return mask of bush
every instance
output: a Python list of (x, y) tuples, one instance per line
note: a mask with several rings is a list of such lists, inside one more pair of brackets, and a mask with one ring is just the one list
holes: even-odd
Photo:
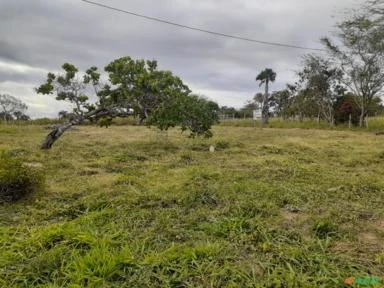
[(13, 202), (26, 197), (41, 188), (44, 180), (43, 174), (39, 170), (23, 165), (21, 159), (12, 157), (8, 154), (4, 153), (0, 153), (0, 202)]
[(345, 95), (347, 96), (340, 97), (335, 105), (336, 106), (335, 111), (335, 124), (346, 123), (350, 122), (349, 121), (349, 117), (351, 117), (351, 123), (355, 126), (359, 125), (360, 109), (355, 103), (352, 96), (350, 95)]

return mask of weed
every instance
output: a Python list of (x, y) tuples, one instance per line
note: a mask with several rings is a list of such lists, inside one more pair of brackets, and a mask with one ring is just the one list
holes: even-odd
[(315, 232), (316, 236), (323, 239), (329, 237), (335, 236), (336, 235), (338, 230), (336, 224), (334, 223), (330, 220), (318, 220), (320, 221), (316, 221), (313, 226), (313, 231)]
[(217, 141), (215, 145), (215, 149), (218, 151), (224, 150), (229, 148), (230, 147), (230, 143), (227, 141), (219, 140), (221, 141)]

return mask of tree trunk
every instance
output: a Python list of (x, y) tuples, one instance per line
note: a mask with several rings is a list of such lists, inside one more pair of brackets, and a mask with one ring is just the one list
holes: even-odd
[(41, 146), (41, 149), (50, 149), (56, 140), (67, 130), (72, 126), (75, 125), (71, 122), (69, 122), (64, 124), (56, 126), (46, 137), (45, 140)]
[(262, 125), (267, 124), (268, 124), (269, 112), (268, 89), (268, 80), (266, 80), (265, 85), (265, 93), (263, 101), (262, 112), (261, 123)]
[(350, 130), (352, 126), (352, 115), (350, 112), (349, 117), (348, 126)]
[(331, 115), (331, 120), (330, 124), (332, 127), (335, 126), (335, 120), (333, 115)]
[(262, 117), (261, 120), (263, 125), (266, 124), (268, 124), (269, 116), (269, 108), (267, 103), (263, 105), (262, 113)]
[(87, 119), (91, 119), (91, 117), (99, 117), (103, 116), (108, 115), (109, 110), (102, 108), (98, 108), (100, 109), (93, 110), (89, 112), (82, 116), (78, 116), (78, 118), (76, 118), (65, 123), (60, 125), (57, 125), (46, 137), (44, 141), (41, 146), (41, 149), (50, 149), (57, 139), (61, 137), (64, 132), (73, 126), (78, 125), (82, 123)]
[(364, 125), (365, 114), (365, 110), (363, 106), (361, 109), (361, 112), (359, 122), (359, 126), (361, 129)]
[(299, 115), (299, 122), (303, 122), (304, 117), (302, 112), (300, 110)]
[(77, 118), (71, 120), (63, 124), (57, 126), (47, 135), (45, 140), (41, 146), (41, 149), (50, 149), (57, 139), (61, 137), (63, 133), (71, 127), (77, 125), (81, 124), (87, 120), (96, 121), (102, 117), (126, 117), (130, 115), (129, 111), (120, 111), (114, 106), (112, 105), (108, 107), (102, 107), (92, 110), (85, 114), (77, 115)]
[(3, 119), (5, 123), (8, 123), (7, 115), (10, 113), (8, 112), (7, 111), (3, 106), (3, 111), (4, 115), (3, 113)]

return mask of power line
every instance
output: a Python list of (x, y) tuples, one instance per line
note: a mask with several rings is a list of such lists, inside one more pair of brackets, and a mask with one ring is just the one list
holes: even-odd
[(325, 52), (325, 49), (317, 48), (313, 48), (288, 44), (275, 42), (263, 41), (249, 38), (233, 35), (226, 34), (218, 32), (207, 30), (200, 28), (185, 25), (154, 17), (148, 16), (125, 10), (110, 6), (100, 3), (88, 0), (80, 0), (92, 5), (123, 13), (142, 18), (152, 21), (154, 21), (174, 26), (181, 28), (192, 30), (209, 34), (224, 37), (250, 42), (267, 45), (274, 46), (297, 49), (305, 50), (318, 51)]

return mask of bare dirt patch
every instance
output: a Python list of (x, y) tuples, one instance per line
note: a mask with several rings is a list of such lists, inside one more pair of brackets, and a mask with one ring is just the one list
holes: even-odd
[(285, 209), (280, 212), (281, 217), (287, 222), (302, 222), (308, 219), (309, 216), (301, 212), (293, 212)]

